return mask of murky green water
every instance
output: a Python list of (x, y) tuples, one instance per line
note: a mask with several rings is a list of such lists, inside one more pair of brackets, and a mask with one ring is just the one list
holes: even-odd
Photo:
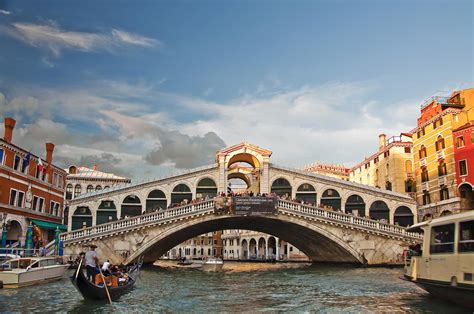
[(0, 289), (0, 312), (75, 312), (79, 313), (102, 312), (132, 312), (136, 313), (165, 312), (252, 312), (256, 311), (303, 312), (385, 312), (389, 313), (402, 312), (470, 313), (470, 311), (431, 297), (421, 289), (399, 279), (403, 269), (314, 266), (303, 268), (245, 272), (206, 273), (195, 269), (162, 269), (154, 267), (143, 268), (135, 288), (112, 305), (94, 303), (83, 299), (67, 278), (53, 283), (18, 289)]

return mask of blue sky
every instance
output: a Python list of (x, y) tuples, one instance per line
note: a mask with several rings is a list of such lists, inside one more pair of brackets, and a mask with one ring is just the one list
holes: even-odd
[(100, 169), (128, 175), (135, 179), (152, 177), (213, 162), (215, 150), (246, 140), (273, 151), (273, 162), (298, 167), (316, 161), (353, 164), (376, 151), (378, 133), (396, 134), (414, 129), (421, 102), (431, 95), (474, 86), (473, 69), (473, 1), (164, 1), (0, 1), (0, 115), (15, 117), (18, 121), (14, 141), (42, 155), (43, 143), (48, 140), (57, 144), (56, 161), (61, 164), (78, 163), (88, 166), (97, 163)]

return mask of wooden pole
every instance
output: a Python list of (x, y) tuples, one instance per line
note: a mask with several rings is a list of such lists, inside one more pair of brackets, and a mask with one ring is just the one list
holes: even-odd
[(81, 272), (81, 268), (83, 260), (82, 258), (81, 258), (78, 268), (75, 275), (75, 279), (76, 281), (79, 274), (80, 270)]
[(101, 268), (98, 264), (102, 280), (104, 284), (105, 289), (108, 297), (109, 303), (112, 304), (111, 296), (110, 295), (107, 285), (105, 281), (105, 279), (101, 270)]

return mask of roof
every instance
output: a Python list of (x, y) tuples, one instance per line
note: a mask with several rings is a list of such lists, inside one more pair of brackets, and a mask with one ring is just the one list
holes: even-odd
[(69, 174), (69, 168), (65, 169), (68, 174), (68, 178), (85, 179), (85, 178), (90, 179), (98, 179), (119, 180), (130, 180), (130, 179), (123, 177), (115, 175), (116, 174), (102, 172), (100, 171), (85, 167), (77, 167), (77, 173), (75, 174)]
[(253, 144), (251, 144), (247, 142), (244, 142), (237, 144), (223, 149), (217, 152), (217, 156), (221, 155), (225, 155), (243, 148), (247, 148), (256, 152), (264, 156), (271, 156), (272, 152), (272, 151), (265, 149)]
[(465, 124), (457, 128), (452, 131), (453, 133), (456, 132), (462, 131), (474, 126), (474, 121), (470, 121)]
[(425, 227), (429, 225), (440, 225), (445, 223), (449, 223), (453, 222), (460, 221), (467, 219), (474, 219), (474, 211), (469, 211), (465, 212), (453, 214), (452, 214), (436, 218), (418, 223), (412, 226), (408, 229), (408, 231), (412, 231), (414, 229), (421, 228)]

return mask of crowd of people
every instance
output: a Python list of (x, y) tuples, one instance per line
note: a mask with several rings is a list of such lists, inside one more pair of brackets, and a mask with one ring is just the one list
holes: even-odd
[[(129, 278), (125, 270), (117, 265), (113, 265), (107, 260), (100, 265), (97, 253), (95, 250), (98, 247), (95, 245), (90, 245), (90, 250), (85, 253), (81, 253), (78, 258), (80, 259), (84, 258), (88, 280), (96, 284), (104, 282), (113, 286), (118, 285), (126, 284), (128, 282)], [(116, 279), (116, 284), (114, 284), (114, 279)]]

